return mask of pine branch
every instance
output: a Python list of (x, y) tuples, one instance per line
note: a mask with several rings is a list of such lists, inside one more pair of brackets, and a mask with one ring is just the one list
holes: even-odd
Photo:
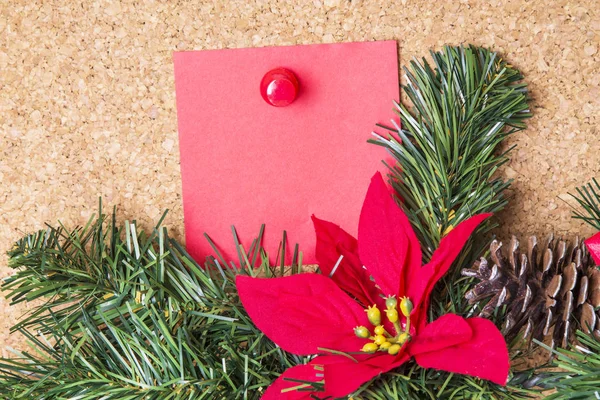
[[(425, 60), (411, 62), (411, 69), (405, 68), (408, 84), (403, 88), (413, 105), (412, 111), (403, 105), (395, 104), (402, 124), (390, 130), (397, 134), (398, 138), (391, 134), (386, 137), (378, 135), (371, 142), (387, 149), (398, 164), (390, 166), (390, 179), (421, 241), (426, 244), (425, 257), (429, 258), (445, 232), (475, 214), (486, 212), (498, 212), (508, 203), (503, 193), (510, 183), (495, 177), (498, 168), (508, 161), (507, 152), (498, 153), (500, 145), (509, 135), (525, 128), (524, 120), (529, 117), (526, 86), (522, 81), (522, 75), (495, 54), (486, 49), (471, 47), (445, 47), (442, 52), (431, 52), (434, 68)], [(492, 225), (487, 225), (483, 231), (488, 231)]]
[(579, 400), (600, 398), (600, 338), (578, 331), (577, 335), (579, 342), (577, 345), (573, 344), (570, 349), (562, 349), (554, 350), (542, 343), (537, 343), (553, 353), (557, 357), (553, 366), (558, 369), (551, 370), (545, 375), (541, 384), (546, 387), (556, 389), (554, 393), (548, 395), (546, 399), (552, 400), (561, 399), (574, 399)]
[(34, 351), (19, 353), (16, 358), (0, 360), (0, 398), (89, 399), (210, 399), (215, 398), (258, 399), (262, 391), (285, 369), (304, 362), (304, 358), (285, 353), (256, 328), (241, 305), (235, 286), (236, 274), (271, 276), (282, 273), (297, 273), (301, 268), (299, 251), (291, 269), (269, 264), (269, 257), (260, 247), (260, 234), (248, 252), (241, 248), (239, 264), (227, 266), (211, 257), (202, 268), (191, 258), (177, 241), (169, 237), (159, 223), (150, 235), (137, 231), (136, 223), (126, 223), (124, 229), (117, 229), (115, 216), (109, 221), (101, 213), (81, 229), (68, 231), (62, 226), (41, 231), (21, 239), (9, 253), (9, 265), (17, 270), (2, 286), (13, 303), (43, 298), (45, 302), (35, 307), (13, 330), (27, 338)]
[(574, 209), (574, 213), (573, 218), (582, 220), (598, 230), (600, 230), (600, 185), (595, 178), (591, 182), (581, 187), (576, 188), (577, 194), (570, 194), (577, 202), (581, 209)]
[[(498, 169), (507, 162), (510, 149), (500, 152), (501, 145), (508, 136), (525, 128), (524, 120), (530, 117), (526, 86), (519, 71), (510, 66), (495, 53), (485, 49), (470, 47), (446, 47), (440, 52), (432, 52), (433, 67), (426, 61), (411, 61), (411, 69), (405, 68), (408, 82), (403, 88), (413, 106), (410, 110), (404, 105), (396, 104), (401, 126), (394, 123), (394, 128), (383, 127), (391, 132), (386, 136), (376, 135), (370, 142), (384, 147), (396, 161), (396, 165), (388, 165), (390, 181), (423, 246), (424, 262), (428, 260), (444, 235), (451, 229), (475, 214), (500, 211), (506, 206), (507, 200), (504, 193), (511, 183), (497, 177)], [(365, 399), (436, 398), (518, 399), (532, 396), (537, 392), (524, 389), (520, 382), (523, 378), (521, 372), (513, 377), (514, 385), (505, 388), (489, 382), (466, 376), (422, 369), (412, 364), (409, 377), (387, 373), (370, 386), (365, 386)], [(430, 307), (430, 321), (449, 312), (471, 317), (474, 311), (463, 296), (475, 284), (471, 278), (461, 278), (459, 274), (462, 267), (470, 267), (489, 245), (488, 234), (496, 225), (488, 221), (480, 227), (472, 237), (478, 238), (469, 242), (445, 278), (436, 287)], [(499, 327), (503, 317), (502, 309), (492, 319)], [(464, 389), (464, 397), (459, 397)]]
[(525, 388), (517, 382), (518, 376), (513, 378), (506, 387), (498, 385), (491, 385), (481, 380), (430, 369), (420, 368), (415, 362), (411, 361), (392, 373), (388, 373), (375, 380), (369, 385), (364, 387), (352, 396), (353, 399), (362, 400), (430, 400), (451, 399), (455, 400), (512, 399), (524, 399), (535, 398), (540, 393), (536, 390), (530, 390)]

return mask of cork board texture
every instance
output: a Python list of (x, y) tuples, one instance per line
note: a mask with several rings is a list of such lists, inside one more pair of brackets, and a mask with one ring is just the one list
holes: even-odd
[[(534, 100), (529, 128), (509, 140), (518, 146), (503, 173), (514, 180), (511, 211), (500, 215), (504, 224), (498, 235), (556, 232), (561, 235), (589, 235), (591, 231), (570, 218), (570, 209), (563, 201), (574, 187), (600, 175), (600, 144), (597, 137), (600, 111), (600, 18), (598, 2), (501, 0), (437, 2), (423, 1), (350, 1), (332, 0), (305, 2), (267, 0), (204, 2), (118, 1), (27, 1), (0, 2), (0, 278), (9, 275), (4, 254), (19, 237), (58, 219), (68, 226), (84, 223), (96, 209), (99, 194), (107, 206), (118, 205), (120, 220), (136, 218), (143, 227), (150, 228), (166, 208), (171, 210), (166, 222), (172, 235), (183, 239), (182, 203), (172, 55), (172, 51), (397, 39), (401, 64), (447, 44), (471, 43), (497, 50), (524, 73)], [(8, 329), (26, 310), (10, 306), (0, 298), (0, 354), (7, 356), (6, 346), (22, 347), (17, 338), (8, 336)]]

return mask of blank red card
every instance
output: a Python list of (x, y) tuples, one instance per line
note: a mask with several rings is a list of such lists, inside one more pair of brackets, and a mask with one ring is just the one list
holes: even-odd
[[(174, 53), (176, 92), (183, 189), (184, 215), (187, 249), (198, 262), (214, 252), (204, 237), (205, 232), (215, 241), (228, 260), (238, 260), (230, 226), (235, 226), (242, 243), (247, 249), (263, 223), (266, 227), (263, 245), (273, 259), (277, 252), (283, 230), (287, 230), (289, 250), (298, 242), (304, 255), (304, 263), (314, 263), (315, 234), (310, 217), (313, 213), (320, 218), (335, 222), (352, 234), (356, 234), (360, 210), (371, 176), (383, 168), (381, 160), (386, 155), (381, 148), (366, 143), (377, 123), (388, 123), (392, 115), (393, 103), (399, 96), (397, 49), (395, 41), (181, 52)], [(277, 66), (292, 70), (300, 84), (299, 95), (290, 106), (273, 108), (260, 95), (259, 85), (264, 74)]]

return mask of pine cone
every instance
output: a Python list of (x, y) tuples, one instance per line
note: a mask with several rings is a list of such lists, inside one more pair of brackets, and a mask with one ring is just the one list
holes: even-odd
[(480, 316), (489, 317), (496, 308), (506, 306), (506, 318), (502, 331), (509, 342), (521, 334), (524, 340), (529, 341), (533, 338), (542, 341), (554, 326), (551, 347), (559, 346), (565, 348), (575, 336), (573, 331), (577, 329), (600, 336), (600, 274), (583, 243), (577, 239), (572, 246), (567, 242), (562, 240), (555, 241), (551, 235), (541, 249), (535, 236), (529, 237), (527, 254), (521, 254), (518, 240), (513, 236), (508, 250), (508, 258), (502, 253), (502, 243), (495, 240), (490, 245), (491, 268), (487, 259), (483, 258), (476, 262), (473, 269), (463, 269), (462, 275), (475, 277), (481, 281), (465, 295), (471, 305), (479, 303), (483, 306)]

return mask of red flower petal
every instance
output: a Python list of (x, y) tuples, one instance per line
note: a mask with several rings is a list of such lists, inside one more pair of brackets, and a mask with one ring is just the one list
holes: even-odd
[[(315, 227), (316, 237), (316, 257), (320, 268), (324, 275), (329, 276), (339, 287), (352, 295), (365, 306), (373, 305), (378, 301), (379, 291), (369, 274), (363, 267), (358, 255), (358, 247), (357, 240), (337, 225), (317, 218), (313, 214), (312, 219)], [(341, 256), (343, 256), (341, 262), (337, 265)]]
[(480, 318), (466, 319), (473, 331), (473, 335), (471, 339), (465, 342), (449, 347), (415, 355), (416, 363), (425, 368), (433, 368), (450, 372), (469, 375), (489, 380), (500, 385), (506, 385), (510, 366), (507, 347), (503, 335), (490, 320)]
[(584, 241), (596, 265), (600, 265), (600, 232)]
[(395, 202), (379, 172), (372, 179), (363, 206), (360, 217), (358, 238), (360, 259), (381, 289), (384, 295), (395, 295), (399, 293), (404, 293), (405, 281), (404, 277), (407, 273), (404, 269), (419, 269), (421, 265), (421, 252), (419, 243), (407, 217)]
[(374, 356), (355, 356), (359, 361), (358, 363), (341, 356), (321, 356), (312, 361), (314, 364), (324, 364), (325, 382), (325, 396), (330, 396), (337, 398), (346, 396), (357, 390), (360, 386), (374, 378), (380, 374), (391, 370), (401, 365), (411, 357), (406, 354), (399, 356), (393, 356), (386, 354), (379, 354)]
[(317, 382), (323, 380), (323, 372), (315, 370), (315, 365), (305, 364), (307, 365), (299, 365), (288, 369), (281, 374), (268, 388), (261, 398), (261, 400), (280, 400), (283, 398), (290, 400), (305, 400), (312, 399), (311, 394), (317, 394), (316, 392), (296, 391), (290, 391), (282, 393), (283, 390), (301, 385), (301, 383), (285, 380), (288, 379), (296, 379), (305, 381)]
[[(365, 354), (353, 355), (354, 360), (339, 355), (323, 356), (316, 357), (309, 364), (294, 367), (287, 370), (270, 386), (261, 399), (266, 400), (286, 399), (297, 400), (312, 399), (311, 395), (315, 395), (319, 398), (343, 397), (355, 391), (363, 384), (380, 374), (388, 371), (399, 366), (411, 357), (405, 354), (399, 357), (382, 354), (371, 355)], [(325, 380), (325, 390), (317, 392), (306, 392), (290, 391), (282, 394), (282, 390), (300, 385), (301, 383), (286, 381), (291, 378), (306, 381), (318, 381)]]
[(408, 351), (413, 356), (420, 353), (430, 352), (456, 345), (462, 343), (471, 339), (473, 332), (469, 324), (464, 318), (454, 314), (445, 314), (433, 322), (426, 325), (409, 344)]
[(478, 214), (461, 223), (451, 231), (442, 239), (438, 248), (434, 253), (429, 263), (418, 270), (411, 270), (411, 274), (407, 278), (410, 283), (407, 289), (407, 295), (413, 303), (415, 308), (413, 313), (418, 319), (415, 323), (422, 329), (426, 323), (425, 318), (418, 317), (425, 315), (428, 307), (429, 295), (437, 282), (448, 270), (464, 246), (471, 234), (478, 226), (478, 225), (493, 214), (488, 213), (486, 214)]
[(294, 354), (307, 355), (321, 353), (320, 347), (347, 352), (355, 352), (360, 350), (367, 340), (355, 337), (353, 329), (359, 325), (369, 326), (367, 316), (363, 309), (330, 279), (322, 275), (308, 273), (279, 278), (266, 279), (237, 276), (236, 284), (240, 298), (253, 323), (268, 337), (285, 350)]

